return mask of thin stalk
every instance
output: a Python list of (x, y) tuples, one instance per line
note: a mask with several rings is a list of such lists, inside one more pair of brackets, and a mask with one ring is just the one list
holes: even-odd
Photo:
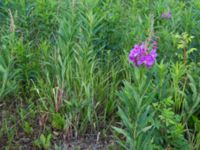
[(186, 65), (186, 58), (187, 60), (186, 53), (186, 48), (184, 48), (184, 65)]

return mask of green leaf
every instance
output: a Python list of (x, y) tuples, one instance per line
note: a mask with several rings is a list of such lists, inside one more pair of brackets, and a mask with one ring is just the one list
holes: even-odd
[(154, 126), (150, 125), (152, 126), (148, 126), (142, 129), (142, 132), (146, 132), (152, 128)]

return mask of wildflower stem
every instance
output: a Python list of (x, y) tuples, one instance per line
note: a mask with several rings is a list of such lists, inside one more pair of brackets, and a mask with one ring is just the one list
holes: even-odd
[(149, 36), (145, 44), (145, 47), (148, 48), (149, 44), (150, 43), (152, 38), (154, 34), (154, 17), (155, 16), (151, 15), (151, 26)]
[(186, 64), (186, 58), (187, 60), (186, 55), (186, 48), (184, 48), (184, 64)]

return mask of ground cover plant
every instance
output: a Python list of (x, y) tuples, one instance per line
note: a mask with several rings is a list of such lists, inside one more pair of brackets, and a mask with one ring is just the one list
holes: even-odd
[(0, 0), (0, 127), (0, 150), (21, 149), (53, 149), (57, 150), (74, 149), (112, 149), (149, 150), (200, 150), (200, 39), (200, 0), (194, 0), (83, 0)]

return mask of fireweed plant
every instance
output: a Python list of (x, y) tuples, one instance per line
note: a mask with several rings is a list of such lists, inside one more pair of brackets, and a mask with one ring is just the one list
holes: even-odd
[[(150, 150), (159, 149), (164, 150), (165, 148), (170, 149), (173, 147), (175, 149), (189, 150), (188, 143), (184, 136), (184, 126), (181, 122), (180, 115), (175, 112), (172, 108), (176, 101), (173, 101), (172, 97), (166, 94), (166, 98), (161, 99), (161, 97), (158, 93), (160, 86), (153, 83), (155, 79), (156, 81), (158, 77), (152, 78), (153, 73), (156, 69), (159, 73), (163, 68), (159, 68), (159, 64), (155, 65), (157, 54), (158, 45), (157, 41), (149, 37), (146, 41), (141, 44), (135, 44), (133, 48), (130, 52), (128, 57), (130, 62), (135, 66), (131, 68), (133, 72), (132, 82), (124, 81), (124, 87), (121, 91), (117, 92), (120, 100), (119, 105), (118, 114), (121, 118), (122, 126), (121, 128), (117, 127), (113, 127), (116, 132), (123, 136), (126, 140), (121, 140), (119, 136), (119, 144), (125, 149), (144, 150), (148, 149)], [(154, 64), (156, 68), (152, 68)]]
[[(119, 103), (118, 115), (121, 117), (122, 127), (114, 127), (114, 130), (125, 138), (124, 141), (119, 139), (119, 144), (125, 149), (144, 150), (148, 149), (150, 150), (170, 148), (187, 150), (189, 148), (186, 140), (184, 136), (184, 127), (181, 122), (180, 115), (175, 112), (172, 108), (175, 102), (168, 93), (165, 97), (161, 97), (158, 93), (160, 87), (154, 83), (154, 80), (160, 80), (155, 76), (156, 79), (152, 78), (154, 70), (160, 71), (159, 64), (155, 65), (157, 54), (158, 45), (157, 38), (153, 33), (153, 19), (150, 34), (146, 41), (135, 45), (131, 50), (128, 57), (130, 63), (135, 67), (131, 68), (133, 75), (131, 82), (124, 81), (124, 87), (121, 91), (117, 92), (120, 100)], [(169, 11), (165, 18), (168, 19), (171, 17), (171, 13)], [(156, 67), (152, 68), (154, 64)]]

